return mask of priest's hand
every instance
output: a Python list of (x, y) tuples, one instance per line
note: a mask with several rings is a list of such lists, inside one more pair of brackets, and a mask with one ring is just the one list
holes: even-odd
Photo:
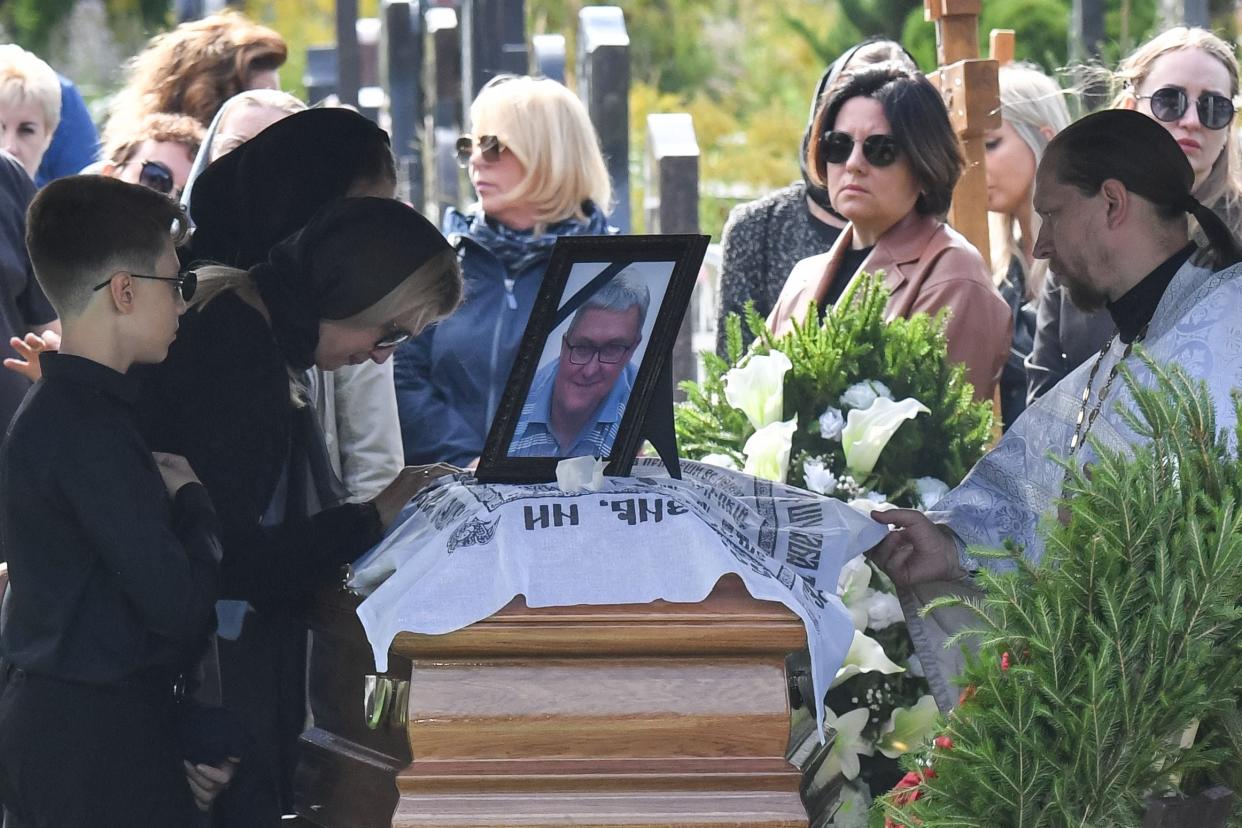
[(433, 465), (415, 466), (408, 466), (402, 469), (395, 480), (370, 501), (377, 509), (381, 525), (387, 530), (410, 499), (427, 486), (438, 477), (461, 472), (459, 468), (447, 463), (438, 463)]
[(957, 543), (948, 527), (933, 523), (921, 511), (904, 509), (871, 512), (871, 517), (878, 522), (893, 525), (888, 535), (866, 554), (898, 585), (905, 586), (932, 581), (954, 580), (965, 574), (958, 563)]
[(4, 367), (25, 377), (33, 383), (41, 379), (41, 369), (39, 363), (38, 354), (46, 350), (57, 350), (60, 346), (60, 337), (54, 329), (49, 329), (40, 334), (29, 333), (22, 337), (11, 337), (10, 344), (20, 357), (16, 358), (6, 358), (3, 362)]

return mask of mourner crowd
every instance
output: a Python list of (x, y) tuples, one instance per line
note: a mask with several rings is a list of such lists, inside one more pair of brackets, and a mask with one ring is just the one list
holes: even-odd
[[(612, 192), (598, 138), (579, 99), (551, 79), (499, 76), (479, 92), (456, 150), (478, 197), (468, 211), (447, 210), (440, 229), (395, 198), (396, 172), (387, 133), (350, 108), (312, 108), (277, 87), (287, 48), (279, 33), (224, 12), (156, 36), (134, 60), (99, 137), (74, 84), (18, 45), (0, 45), (0, 315), (13, 351), (0, 374), (0, 549), (10, 568), (0, 627), (0, 794), (7, 826), (270, 826), (291, 810), (297, 739), (307, 723), (305, 603), (383, 536), (407, 501), (433, 479), (477, 462), (557, 238), (608, 234)], [(723, 233), (720, 318), (752, 302), (778, 332), (833, 307), (856, 272), (884, 271), (891, 317), (948, 310), (948, 355), (963, 365), (980, 401), (999, 393), (1007, 436), (933, 513), (885, 512), (893, 530), (872, 556), (902, 584), (963, 577), (984, 564), (966, 555), (966, 545), (1018, 536), (1038, 550), (1033, 526), (1051, 507), (1061, 473), (1047, 451), (1079, 452), (1090, 429), (1120, 434), (1118, 365), (1139, 341), (1157, 358), (1184, 359), (1187, 340), (1202, 346), (1187, 366), (1224, 395), (1238, 382), (1240, 350), (1228, 337), (1237, 309), (1241, 183), (1234, 117), (1240, 73), (1234, 47), (1205, 30), (1174, 28), (1145, 43), (1117, 67), (1113, 107), (1071, 124), (1069, 93), (1034, 66), (1000, 68), (1001, 124), (986, 135), (987, 201), (994, 245), (987, 259), (943, 220), (965, 162), (940, 95), (896, 42), (872, 39), (847, 52), (822, 74), (799, 149), (802, 180), (733, 211)], [(541, 454), (573, 455), (615, 401), (647, 306), (627, 295), (581, 314), (629, 316), (627, 331), (596, 343), (577, 320), (565, 336), (559, 368), (541, 373), (548, 400), (529, 412)]]

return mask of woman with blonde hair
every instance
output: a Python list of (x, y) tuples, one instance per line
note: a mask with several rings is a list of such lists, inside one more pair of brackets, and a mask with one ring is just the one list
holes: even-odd
[(1025, 359), (1032, 349), (1036, 320), (1035, 307), (1047, 269), (1046, 262), (1033, 260), (1032, 250), (1040, 225), (1032, 205), (1036, 169), (1051, 138), (1071, 122), (1063, 91), (1054, 80), (1032, 65), (1014, 64), (1001, 67), (999, 77), (1002, 123), (985, 134), (986, 170), (992, 266), (998, 288), (1010, 306), (1013, 318), (1012, 345), (1000, 381), (1002, 423), (1006, 430), (1025, 408), (1027, 392)]
[(279, 88), (278, 69), (287, 59), (287, 47), (283, 38), (273, 30), (255, 23), (238, 12), (229, 10), (186, 23), (153, 38), (145, 49), (133, 58), (128, 68), (128, 83), (116, 96), (105, 131), (104, 144), (110, 143), (114, 131), (129, 129), (128, 125), (149, 114), (161, 112), (191, 115), (207, 127), (223, 102), (246, 89)]
[[(1195, 176), (1192, 194), (1198, 202), (1209, 207), (1235, 235), (1242, 235), (1242, 157), (1233, 125), (1239, 90), (1239, 66), (1233, 45), (1201, 28), (1176, 27), (1161, 33), (1137, 48), (1119, 67), (1114, 78), (1120, 89), (1113, 106), (1134, 109), (1154, 119), (1172, 135), (1187, 157)], [(1050, 282), (1041, 297), (1035, 344), (1028, 362), (1029, 400), (1039, 397), (1079, 364), (1099, 351), (1114, 330), (1110, 318), (1102, 311), (1089, 315), (1072, 306), (1066, 293)], [(1190, 218), (1191, 239), (1203, 249), (1207, 240), (1197, 222)], [(1217, 267), (1208, 253), (1195, 254), (1197, 263)]]
[(0, 48), (0, 148), (14, 156), (33, 180), (60, 121), (61, 101), (61, 88), (59, 78), (49, 65), (32, 53), (14, 44), (2, 44)]
[(466, 168), (479, 200), (465, 215), (449, 208), (442, 229), (457, 249), (466, 284), (466, 302), (455, 315), (402, 346), (396, 354), (395, 381), (407, 463), (445, 461), (464, 466), (479, 458), (557, 237), (569, 235), (600, 235), (612, 232), (604, 217), (611, 201), (611, 187), (595, 130), (581, 101), (563, 85), (548, 79), (501, 76), (485, 85), (470, 108), (471, 134), (461, 136), (457, 145), (459, 161)]

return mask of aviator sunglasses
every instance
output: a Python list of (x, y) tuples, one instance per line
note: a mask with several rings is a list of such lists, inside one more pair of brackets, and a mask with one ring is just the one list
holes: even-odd
[[(1163, 122), (1175, 122), (1183, 117), (1190, 105), (1190, 101), (1185, 91), (1177, 87), (1163, 87), (1147, 96), (1135, 96), (1139, 99), (1149, 99), (1152, 113), (1155, 118)], [(1204, 127), (1214, 130), (1223, 129), (1231, 123), (1235, 113), (1235, 106), (1231, 99), (1221, 94), (1205, 92), (1199, 96), (1195, 103), (1199, 121)]]
[[(875, 134), (866, 137), (862, 142), (862, 153), (867, 162), (876, 167), (884, 167), (893, 164), (900, 150), (893, 135)], [(832, 131), (822, 137), (822, 151), (825, 162), (833, 164), (844, 164), (853, 152), (855, 141), (852, 136), (844, 132)]]
[(192, 270), (175, 277), (163, 277), (146, 275), (125, 271), (119, 271), (94, 287), (92, 291), (98, 291), (108, 286), (116, 275), (126, 273), (134, 278), (170, 282), (175, 283), (176, 288), (179, 292), (182, 301), (189, 302), (196, 290), (197, 282), (197, 273)]
[[(498, 162), (501, 154), (507, 148), (496, 135), (482, 135), (477, 137), (478, 147), (480, 154), (484, 161), (490, 164)], [(473, 152), (476, 138), (470, 135), (462, 135), (456, 141), (456, 150), (459, 167), (466, 167)]]

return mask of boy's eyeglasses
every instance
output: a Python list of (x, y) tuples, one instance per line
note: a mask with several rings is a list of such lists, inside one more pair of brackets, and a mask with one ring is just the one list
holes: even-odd
[(406, 342), (412, 338), (413, 334), (406, 330), (394, 327), (391, 332), (386, 334), (374, 343), (371, 350), (381, 350), (394, 348)]
[(175, 284), (181, 298), (185, 302), (189, 302), (196, 290), (197, 282), (197, 273), (192, 270), (175, 277), (163, 277), (146, 275), (125, 271), (119, 271), (111, 276), (106, 280), (93, 287), (93, 291), (98, 291), (108, 286), (116, 275), (126, 273), (134, 278), (171, 282)]
[(142, 162), (138, 180), (139, 184), (157, 192), (175, 198), (180, 198), (180, 193), (176, 188), (172, 171), (161, 162), (148, 160)]
[[(893, 135), (875, 134), (866, 137), (862, 142), (863, 157), (873, 166), (884, 167), (894, 163), (899, 152), (899, 147)], [(853, 152), (855, 141), (852, 136), (844, 132), (832, 131), (822, 137), (822, 152), (826, 162), (833, 164), (844, 164)]]
[(568, 351), (569, 363), (576, 365), (587, 365), (595, 355), (601, 364), (616, 364), (622, 361), (632, 346), (614, 343), (598, 346), (587, 344), (573, 344), (564, 336), (563, 341)]
[[(482, 135), (477, 137), (477, 145), (482, 159), (489, 164), (499, 162), (501, 153), (507, 149), (496, 135)], [(476, 137), (467, 134), (458, 138), (456, 144), (457, 157), (459, 165), (463, 168), (467, 166), (475, 146)]]
[[(1232, 122), (1235, 112), (1235, 106), (1231, 99), (1221, 94), (1204, 92), (1194, 101), (1200, 123), (1208, 129), (1217, 130), (1225, 128)], [(1135, 97), (1150, 100), (1152, 115), (1161, 122), (1175, 122), (1183, 117), (1190, 105), (1189, 98), (1184, 89), (1169, 86), (1158, 89), (1150, 95)]]

